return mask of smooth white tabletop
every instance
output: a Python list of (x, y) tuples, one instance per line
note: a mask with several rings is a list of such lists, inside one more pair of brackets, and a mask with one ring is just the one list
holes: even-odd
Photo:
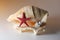
[(48, 31), (46, 34), (40, 35), (35, 35), (32, 33), (19, 33), (11, 26), (13, 25), (9, 23), (5, 20), (0, 20), (0, 40), (60, 40), (60, 31), (58, 31), (55, 33), (52, 29), (53, 32), (52, 33), (48, 33)]

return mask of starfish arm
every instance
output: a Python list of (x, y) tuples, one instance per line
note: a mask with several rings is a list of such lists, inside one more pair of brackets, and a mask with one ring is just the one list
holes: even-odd
[(22, 21), (19, 26), (20, 26), (24, 23)]
[(25, 21), (24, 23), (28, 26), (29, 26)]
[(22, 20), (22, 18), (16, 17), (20, 20)]
[(26, 18), (24, 11), (23, 13), (23, 18)]
[(26, 20), (30, 20), (32, 18), (26, 18)]

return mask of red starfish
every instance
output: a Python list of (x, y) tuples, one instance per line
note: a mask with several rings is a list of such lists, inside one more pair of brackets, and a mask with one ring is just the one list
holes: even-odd
[(25, 22), (28, 20), (30, 20), (30, 18), (26, 18), (24, 11), (23, 14), (22, 18), (17, 17), (20, 21), (21, 19), (21, 22), (19, 26), (21, 26), (24, 22), (28, 27), (29, 25)]

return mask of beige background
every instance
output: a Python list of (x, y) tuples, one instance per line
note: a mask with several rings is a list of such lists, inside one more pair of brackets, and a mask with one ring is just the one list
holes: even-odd
[[(45, 40), (46, 39), (46, 40), (50, 40), (51, 39), (51, 40), (59, 40), (60, 38), (59, 37), (60, 37), (60, 0), (0, 0), (0, 34), (1, 36), (0, 36), (0, 40), (8, 40), (9, 39), (9, 40), (17, 40), (17, 39), (20, 40), (21, 39), (21, 40), (27, 40), (30, 39), (30, 40), (40, 40), (41, 39), (41, 40)], [(8, 16), (18, 11), (21, 8), (28, 5), (33, 5), (46, 10), (49, 12), (48, 20), (47, 20), (47, 30), (45, 34), (37, 37), (36, 36), (31, 36), (31, 35), (24, 35), (23, 36), (17, 33), (17, 32), (15, 32), (15, 30), (13, 30), (13, 28), (12, 28), (12, 24), (8, 23), (6, 20), (8, 18)], [(24, 36), (30, 36), (28, 38)], [(30, 37), (30, 38), (29, 38)]]

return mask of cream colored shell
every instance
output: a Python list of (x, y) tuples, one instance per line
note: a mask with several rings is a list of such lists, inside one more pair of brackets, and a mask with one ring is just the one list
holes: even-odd
[[(47, 18), (48, 14), (49, 13), (45, 10), (32, 6), (27, 6), (25, 7), (24, 7), (19, 10), (15, 13), (9, 16), (7, 20), (9, 21), (7, 22), (10, 22), (14, 24), (15, 26), (16, 24), (16, 28), (19, 32), (34, 32), (34, 34), (40, 34), (44, 32), (45, 30), (45, 26), (47, 25), (45, 25), (41, 27), (42, 22), (43, 23), (46, 23)], [(22, 18), (22, 13), (25, 12), (27, 18), (31, 17), (33, 19), (31, 19), (34, 23), (35, 21), (34, 27), (28, 27), (22, 28), (17, 26), (21, 23), (20, 22), (17, 18), (18, 17)], [(37, 20), (41, 20), (40, 21), (38, 26)], [(22, 26), (26, 26), (24, 23)], [(39, 15), (40, 14), (42, 15)], [(30, 23), (30, 25), (31, 25), (31, 24)], [(24, 30), (25, 30), (26, 31), (24, 31)]]

